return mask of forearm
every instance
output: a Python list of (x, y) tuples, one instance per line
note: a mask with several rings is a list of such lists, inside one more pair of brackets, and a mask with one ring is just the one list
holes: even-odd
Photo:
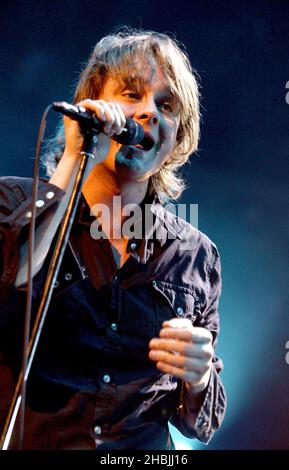
[[(54, 174), (48, 183), (54, 184), (54, 185), (65, 191), (65, 194), (55, 210), (49, 210), (48, 214), (43, 214), (40, 221), (37, 225), (35, 232), (35, 246), (33, 258), (33, 277), (37, 274), (41, 268), (47, 255), (53, 239), (62, 220), (68, 205), (76, 175), (79, 167), (79, 160), (67, 157), (61, 159)], [(28, 262), (28, 240), (24, 240), (26, 241), (20, 246), (18, 270), (14, 286), (19, 287), (27, 282)]]

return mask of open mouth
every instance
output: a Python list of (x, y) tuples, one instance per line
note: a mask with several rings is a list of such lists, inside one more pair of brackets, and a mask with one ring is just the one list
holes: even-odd
[(133, 146), (134, 148), (138, 148), (145, 151), (149, 151), (150, 150), (154, 147), (155, 143), (153, 137), (149, 134), (145, 134), (143, 139), (141, 143)]

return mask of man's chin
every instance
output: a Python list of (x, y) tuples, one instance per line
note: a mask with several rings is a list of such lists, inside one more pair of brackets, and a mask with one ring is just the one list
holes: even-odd
[(123, 147), (116, 155), (115, 162), (116, 170), (123, 170), (127, 169), (131, 173), (135, 174), (139, 176), (148, 172), (149, 170), (149, 163), (153, 161), (151, 152), (147, 152), (140, 148), (132, 146)]

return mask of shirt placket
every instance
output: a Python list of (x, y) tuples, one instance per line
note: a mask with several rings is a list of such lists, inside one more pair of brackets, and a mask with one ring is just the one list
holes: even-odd
[(93, 435), (96, 447), (100, 446), (109, 438), (108, 434), (110, 427), (110, 420), (118, 404), (117, 395), (117, 385), (115, 382), (115, 376), (118, 366), (118, 358), (120, 349), (119, 326), (119, 321), (121, 314), (121, 289), (117, 274), (112, 278), (111, 289), (111, 309), (113, 313), (111, 317), (111, 321), (107, 328), (103, 346), (102, 362), (99, 371), (99, 390), (96, 403), (94, 420)]

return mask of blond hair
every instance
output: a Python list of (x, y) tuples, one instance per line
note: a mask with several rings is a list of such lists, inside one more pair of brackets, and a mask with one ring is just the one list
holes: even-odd
[[(147, 64), (152, 60), (156, 62), (168, 80), (170, 91), (178, 102), (180, 111), (180, 121), (175, 146), (169, 158), (158, 171), (158, 172), (150, 177), (150, 192), (156, 193), (161, 200), (176, 199), (180, 196), (185, 186), (184, 182), (177, 170), (186, 162), (191, 154), (197, 150), (199, 138), (200, 120), (198, 84), (187, 55), (176, 40), (166, 34), (150, 31), (136, 30), (126, 27), (116, 33), (105, 36), (98, 42), (89, 58), (88, 62), (81, 74), (76, 88), (73, 101), (76, 103), (86, 98), (97, 99), (108, 77), (115, 76), (128, 80), (134, 66), (133, 59), (142, 60)], [(51, 159), (48, 154), (45, 161), (49, 173), (52, 174)]]

